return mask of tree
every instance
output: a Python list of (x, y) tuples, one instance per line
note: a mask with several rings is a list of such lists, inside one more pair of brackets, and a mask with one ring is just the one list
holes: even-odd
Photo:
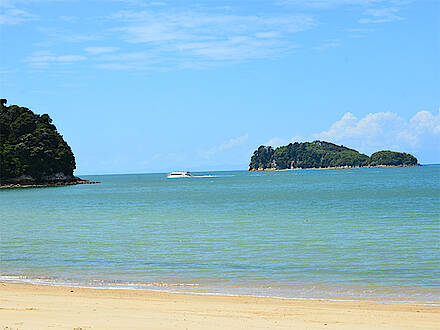
[(250, 169), (263, 169), (270, 168), (271, 166), (271, 162), (272, 156), (274, 152), (271, 146), (265, 147), (267, 146), (260, 146), (254, 153), (251, 159)]
[(256, 150), (251, 158), (249, 169), (254, 170), (272, 168), (280, 169), (299, 168), (308, 168), (347, 167), (358, 167), (384, 165), (402, 166), (403, 165), (417, 165), (417, 160), (414, 156), (407, 154), (388, 151), (381, 151), (374, 154), (370, 157), (353, 149), (327, 142), (318, 140), (313, 142), (295, 143), (278, 147), (274, 150), (269, 146), (261, 146)]
[(370, 165), (373, 166), (387, 165), (398, 166), (409, 166), (418, 164), (417, 158), (412, 155), (405, 153), (394, 152), (389, 150), (383, 150), (385, 151), (380, 151), (372, 154), (370, 158)]
[(21, 177), (25, 176), (37, 183), (47, 181), (52, 176), (59, 173), (66, 177), (73, 177), (73, 171), (76, 166), (74, 156), (70, 147), (58, 132), (49, 115), (45, 114), (41, 115), (35, 114), (27, 108), (15, 105), (4, 106), (3, 98), (1, 102), (0, 113), (0, 184), (4, 184), (17, 181)]

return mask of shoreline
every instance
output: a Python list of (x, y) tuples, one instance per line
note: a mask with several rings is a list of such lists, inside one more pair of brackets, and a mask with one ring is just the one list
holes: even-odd
[(244, 172), (255, 172), (276, 171), (290, 171), (311, 170), (316, 170), (349, 169), (366, 169), (373, 168), (371, 169), (383, 168), (387, 168), (420, 167), (425, 167), (430, 165), (420, 164), (416, 164), (418, 165), (388, 165), (366, 166), (346, 166), (330, 167), (308, 168), (292, 168), (278, 169), (274, 168), (260, 169), (249, 169)]
[(262, 329), (276, 328), (281, 329), (369, 329), (373, 324), (376, 329), (435, 329), (440, 322), (440, 307), (405, 304), (388, 304), (360, 301), (337, 301), (317, 299), (295, 299), (179, 293), (160, 292), (143, 290), (97, 289), (62, 286), (46, 286), (30, 284), (4, 283), (0, 284), (0, 326), (4, 328), (30, 329), (52, 327), (59, 329), (86, 329), (127, 328), (140, 329), (146, 327), (160, 329), (184, 328), (199, 329), (241, 328)]
[(96, 181), (84, 180), (80, 179), (80, 180), (64, 182), (62, 180), (61, 182), (43, 183), (25, 184), (15, 183), (0, 185), (0, 189), (4, 189), (23, 188), (32, 188), (49, 187), (68, 186), (72, 185), (89, 184), (94, 184), (101, 183), (100, 181)]
[(211, 283), (180, 280), (170, 281), (153, 280), (149, 281), (106, 279), (73, 279), (57, 277), (37, 277), (24, 274), (0, 274), (0, 284), (18, 284), (51, 287), (68, 287), (103, 290), (118, 290), (141, 291), (169, 293), (184, 294), (205, 295), (278, 299), (343, 301), (364, 302), (387, 304), (408, 304), (412, 305), (440, 307), (440, 291), (435, 289), (419, 288), (412, 286), (401, 286), (391, 285), (387, 286), (369, 285), (333, 284), (325, 283), (296, 283), (289, 286), (276, 283), (267, 283), (263, 285), (245, 285), (241, 284), (232, 286), (224, 283)]

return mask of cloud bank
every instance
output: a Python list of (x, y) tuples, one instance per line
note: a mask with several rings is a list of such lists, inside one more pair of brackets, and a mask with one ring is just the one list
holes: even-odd
[(315, 24), (314, 19), (308, 15), (279, 14), (271, 15), (257, 15), (229, 14), (223, 11), (206, 11), (195, 9), (175, 9), (159, 11), (146, 10), (140, 11), (122, 11), (116, 14), (112, 15), (111, 19), (120, 22), (120, 26), (114, 29), (126, 42), (134, 44), (142, 44), (155, 54), (166, 54), (170, 56), (184, 56), (200, 60), (213, 60), (217, 61), (230, 60), (238, 60), (254, 58), (264, 58), (291, 51), (296, 46), (289, 38), (295, 33), (311, 29)]
[(313, 134), (308, 137), (301, 137), (297, 136), (291, 139), (273, 138), (267, 142), (267, 145), (277, 146), (297, 141), (309, 141), (318, 139), (344, 145), (355, 149), (363, 153), (369, 154), (381, 150), (392, 150), (413, 153), (421, 162), (430, 163), (440, 163), (440, 110), (435, 114), (425, 110), (418, 112), (409, 119), (406, 119), (393, 112), (384, 112), (370, 113), (361, 118), (356, 117), (353, 113), (349, 112), (345, 113), (342, 118), (332, 124), (328, 130)]
[(318, 139), (328, 140), (337, 143), (344, 143), (351, 146), (355, 146), (366, 152), (372, 152), (381, 149), (391, 149), (416, 151), (419, 149), (432, 142), (437, 142), (437, 150), (438, 148), (438, 140), (440, 136), (440, 111), (435, 115), (428, 111), (424, 110), (416, 113), (410, 120), (404, 119), (397, 114), (392, 112), (381, 112), (368, 114), (364, 117), (359, 119), (350, 112), (345, 113), (340, 120), (336, 121), (328, 130), (314, 135)]
[[(276, 0), (266, 4), (266, 10), (246, 6), (240, 1), (223, 6), (211, 3), (177, 2), (149, 2), (137, 0), (112, 0), (99, 17), (85, 12), (80, 16), (59, 15), (58, 20), (49, 19), (47, 15), (54, 3), (61, 3), (66, 0), (2, 0), (0, 4), (0, 25), (14, 26), (32, 21), (45, 22), (43, 29), (39, 27), (36, 31), (46, 35), (31, 54), (27, 55), (30, 67), (51, 68), (61, 63), (73, 65), (87, 56), (86, 64), (95, 68), (117, 70), (141, 70), (187, 68), (202, 68), (225, 63), (286, 57), (301, 48), (308, 47), (315, 50), (322, 51), (344, 46), (346, 30), (331, 36), (326, 36), (322, 28), (330, 23), (326, 20), (326, 12), (347, 7), (352, 16), (352, 28), (356, 33), (348, 31), (354, 37), (365, 37), (371, 29), (368, 27), (382, 23), (404, 20), (400, 12), (411, 0)], [(62, 48), (65, 42), (82, 44), (78, 47), (70, 47), (72, 54), (60, 56), (77, 56), (63, 58), (52, 54), (45, 58), (32, 53), (45, 52), (59, 52), (54, 45)], [(315, 45), (308, 45), (300, 35), (311, 30), (323, 34), (320, 42)], [(87, 23), (91, 31), (84, 35), (84, 27)], [(94, 40), (100, 40), (100, 45), (88, 44)], [(110, 54), (121, 55), (121, 57), (100, 56)], [(43, 9), (36, 10), (36, 3)], [(95, 26), (90, 22), (100, 22)]]

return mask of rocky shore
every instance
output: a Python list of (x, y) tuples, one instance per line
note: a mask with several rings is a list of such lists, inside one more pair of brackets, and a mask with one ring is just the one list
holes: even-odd
[(0, 184), (0, 189), (21, 188), (47, 187), (66, 186), (70, 185), (89, 184), (93, 184), (100, 183), (100, 181), (95, 181), (85, 180), (75, 177), (68, 180), (51, 181), (41, 182), (32, 182), (28, 181), (18, 182), (9, 182)]
[(261, 171), (284, 171), (305, 170), (317, 170), (338, 169), (351, 169), (372, 168), (385, 168), (404, 167), (408, 167), (429, 166), (427, 165), (415, 164), (417, 165), (386, 165), (364, 166), (349, 166), (327, 167), (323, 167), (301, 168), (288, 168), (284, 169), (268, 168), (251, 169), (247, 170), (250, 172)]

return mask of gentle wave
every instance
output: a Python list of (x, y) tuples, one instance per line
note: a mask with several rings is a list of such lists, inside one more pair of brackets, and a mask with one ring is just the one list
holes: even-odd
[(219, 176), (216, 175), (194, 175), (190, 177), (194, 178), (215, 178)]
[(160, 281), (133, 281), (90, 279), (70, 279), (40, 276), (42, 277), (24, 275), (0, 275), (0, 282), (7, 283), (15, 283), (54, 286), (62, 286), (101, 289), (146, 290), (160, 292), (202, 294), (234, 296), (247, 296), (292, 299), (320, 299), (346, 301), (369, 301), (385, 303), (399, 303), (436, 306), (440, 306), (440, 289), (423, 290), (419, 288), (399, 287), (367, 287), (361, 286), (310, 284), (284, 285), (271, 284), (267, 283), (253, 286), (248, 285), (238, 286), (234, 284), (208, 283), (171, 283)]

